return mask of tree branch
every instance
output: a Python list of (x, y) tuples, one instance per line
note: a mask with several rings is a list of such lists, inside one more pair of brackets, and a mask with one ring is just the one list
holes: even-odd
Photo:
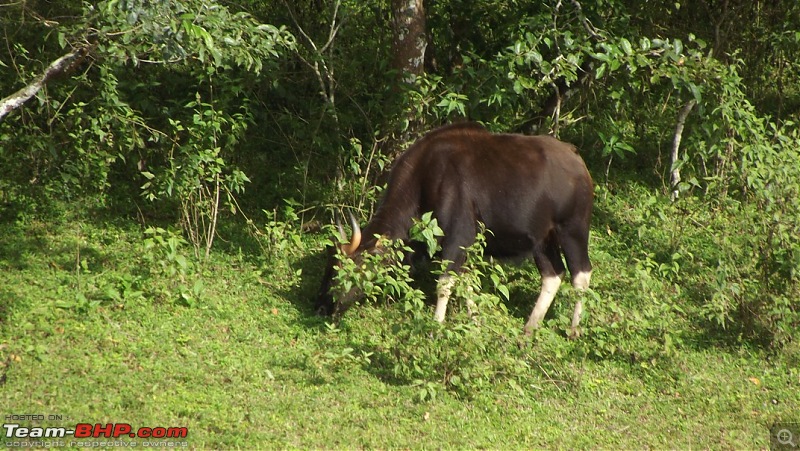
[(52, 79), (57, 76), (65, 73), (81, 62), (88, 52), (88, 47), (84, 46), (73, 50), (52, 62), (38, 78), (15, 93), (3, 99), (0, 103), (0, 123), (12, 111), (18, 108), (34, 96)]
[(288, 2), (284, 0), (285, 5), (295, 26), (308, 43), (315, 57), (313, 62), (302, 56), (299, 50), (296, 50), (296, 54), (300, 60), (310, 68), (314, 73), (320, 86), (320, 93), (325, 103), (329, 106), (334, 121), (338, 123), (338, 117), (335, 104), (335, 81), (333, 68), (328, 66), (325, 59), (324, 53), (332, 47), (337, 33), (343, 22), (341, 20), (337, 25), (337, 18), (341, 0), (337, 0), (335, 4), (327, 41), (320, 49), (311, 37), (304, 30), (295, 16), (293, 11)]
[(584, 28), (591, 37), (596, 41), (600, 42), (606, 40), (606, 38), (598, 33), (596, 29), (587, 18), (584, 14), (582, 7), (577, 0), (572, 0), (571, 2), (576, 9), (578, 13), (579, 17)]

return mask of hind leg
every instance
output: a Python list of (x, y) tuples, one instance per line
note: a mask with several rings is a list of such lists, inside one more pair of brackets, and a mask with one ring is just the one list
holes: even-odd
[(564, 264), (561, 258), (559, 247), (554, 235), (550, 234), (541, 245), (534, 250), (534, 260), (541, 275), (542, 281), (542, 288), (529, 318), (523, 329), (525, 334), (529, 335), (536, 329), (540, 327), (541, 323), (557, 293), (564, 276), (565, 270)]
[(592, 271), (592, 267), (589, 259), (588, 250), (588, 227), (584, 228), (576, 228), (569, 230), (560, 231), (558, 235), (567, 263), (570, 273), (573, 287), (575, 288), (579, 295), (576, 303), (571, 325), (570, 338), (577, 338), (580, 334), (579, 325), (583, 311), (583, 301), (586, 291), (589, 287)]

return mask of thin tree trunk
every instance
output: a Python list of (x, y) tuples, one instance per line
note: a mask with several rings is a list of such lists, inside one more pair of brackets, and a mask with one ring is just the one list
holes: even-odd
[(671, 157), (671, 186), (673, 190), (671, 194), (671, 200), (674, 201), (679, 195), (678, 185), (681, 179), (680, 172), (680, 167), (678, 166), (679, 150), (686, 119), (697, 102), (693, 99), (684, 105), (679, 113), (674, 136)]

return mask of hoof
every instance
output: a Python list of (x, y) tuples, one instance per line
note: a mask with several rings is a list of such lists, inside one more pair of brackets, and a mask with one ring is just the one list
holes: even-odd
[(525, 337), (529, 337), (533, 335), (534, 330), (538, 329), (538, 327), (532, 327), (528, 325), (525, 325), (523, 329), (523, 333)]
[(568, 334), (568, 338), (571, 340), (579, 339), (581, 335), (581, 331), (580, 328), (576, 327), (575, 328), (571, 328)]
[(528, 320), (523, 328), (523, 332), (525, 336), (531, 336), (535, 330), (538, 330), (540, 326), (541, 325), (537, 322), (529, 320), (529, 322)]

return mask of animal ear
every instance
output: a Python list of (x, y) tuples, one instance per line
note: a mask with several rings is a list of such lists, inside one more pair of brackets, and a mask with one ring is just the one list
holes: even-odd
[(362, 232), (359, 225), (352, 213), (349, 213), (349, 217), (351, 224), (353, 232), (352, 236), (350, 240), (349, 244), (343, 245), (342, 248), (343, 252), (347, 255), (352, 255), (360, 245)]

